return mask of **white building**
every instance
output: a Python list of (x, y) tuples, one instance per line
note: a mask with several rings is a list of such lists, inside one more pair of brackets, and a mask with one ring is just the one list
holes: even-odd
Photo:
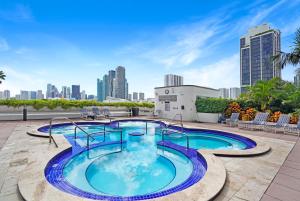
[(3, 91), (0, 91), (0, 99), (4, 99), (4, 95)]
[(4, 90), (3, 95), (4, 95), (4, 99), (10, 99), (10, 90)]
[(140, 92), (139, 93), (139, 100), (141, 101), (145, 100), (145, 96), (144, 93)]
[(219, 89), (220, 93), (219, 96), (222, 98), (229, 98), (230, 96), (229, 89), (227, 88), (221, 88)]
[(178, 75), (171, 74), (167, 74), (168, 75), (165, 75), (164, 79), (164, 83), (165, 85), (163, 86), (179, 86), (183, 85), (183, 77)]
[(86, 95), (87, 96), (85, 91), (84, 89), (81, 93), (81, 100), (86, 100), (87, 99)]
[(137, 92), (133, 92), (132, 99), (133, 101), (137, 101), (138, 99), (138, 93)]
[(235, 87), (229, 89), (230, 91), (230, 99), (236, 99), (240, 96), (241, 92), (241, 88)]
[(43, 95), (42, 90), (37, 90), (37, 99), (44, 99), (44, 93)]
[(183, 86), (160, 87), (155, 88), (155, 111), (160, 117), (169, 119), (173, 119), (176, 114), (181, 114), (184, 121), (195, 121), (198, 119), (196, 109), (195, 102), (198, 97), (219, 97), (219, 90), (211, 88), (204, 87), (192, 85), (181, 85)]

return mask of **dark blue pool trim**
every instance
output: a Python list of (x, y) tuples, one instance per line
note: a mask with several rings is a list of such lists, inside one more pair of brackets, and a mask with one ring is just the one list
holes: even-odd
[[(184, 132), (206, 132), (223, 136), (228, 137), (242, 142), (247, 146), (243, 149), (250, 149), (256, 147), (256, 142), (246, 137), (239, 135), (222, 131), (206, 129), (192, 128), (184, 128)], [(160, 126), (166, 126), (166, 124), (160, 121), (155, 120), (135, 119), (121, 119), (123, 120), (118, 120), (105, 123), (99, 122), (76, 122), (76, 124), (81, 125), (108, 125), (114, 128), (118, 128), (117, 127), (118, 122), (135, 121), (146, 122), (144, 121), (160, 124)], [(51, 126), (54, 128), (71, 125), (73, 125), (70, 123), (61, 123), (59, 124), (55, 124)], [(43, 132), (48, 132), (49, 126), (49, 125), (38, 128), (38, 131)], [(171, 128), (177, 130), (181, 130), (181, 127), (175, 126), (168, 126)]]
[[(166, 141), (164, 142), (159, 142), (158, 145), (173, 149), (180, 152), (190, 159), (193, 165), (193, 170), (191, 174), (188, 179), (179, 185), (164, 191), (138, 196), (123, 197), (117, 196), (107, 196), (86, 192), (82, 190), (77, 188), (69, 183), (63, 176), (63, 170), (66, 163), (74, 156), (74, 152), (72, 151), (72, 147), (65, 150), (61, 152), (49, 161), (45, 169), (44, 173), (49, 183), (50, 183), (59, 189), (65, 192), (82, 197), (91, 199), (100, 200), (120, 201), (125, 200), (127, 201), (151, 199), (171, 194), (185, 189), (198, 182), (204, 175), (207, 169), (207, 165), (206, 161), (203, 156), (199, 154), (196, 150), (192, 149), (187, 149), (181, 146)], [(119, 144), (119, 141), (115, 141), (113, 142), (105, 143), (105, 145)], [(75, 154), (80, 154), (87, 149), (83, 149), (82, 151)]]

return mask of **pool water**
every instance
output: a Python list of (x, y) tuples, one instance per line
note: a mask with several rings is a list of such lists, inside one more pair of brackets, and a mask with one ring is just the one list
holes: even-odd
[[(147, 130), (145, 121), (120, 121), (105, 126), (98, 123), (77, 123), (88, 133), (93, 133), (105, 130), (109, 132), (105, 135), (96, 134), (88, 141), (85, 133), (77, 129), (77, 139), (74, 138), (74, 125), (66, 124), (55, 125), (52, 130), (52, 134), (63, 134), (72, 145), (72, 149), (66, 150), (53, 158), (48, 164), (45, 170), (45, 175), (48, 181), (59, 189), (69, 193), (88, 198), (103, 200), (118, 200), (122, 199), (135, 200), (149, 199), (162, 196), (182, 190), (192, 185), (200, 180), (205, 174), (207, 167), (205, 159), (195, 149), (246, 149), (254, 145), (235, 135), (206, 130), (186, 130), (185, 132), (189, 137), (189, 145), (191, 149), (186, 148), (187, 139), (185, 137), (179, 138), (173, 138), (171, 134), (164, 136), (164, 142), (161, 134), (162, 124), (159, 122), (147, 122)], [(39, 129), (42, 132), (48, 132), (49, 127), (43, 127)], [(90, 149), (86, 149), (87, 144), (90, 144)], [(121, 135), (120, 128), (122, 131), (122, 142)]]

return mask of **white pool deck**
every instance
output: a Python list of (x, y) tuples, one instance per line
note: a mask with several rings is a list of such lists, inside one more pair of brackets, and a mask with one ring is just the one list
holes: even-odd
[[(298, 142), (298, 137), (280, 134), (274, 134), (256, 131), (248, 131), (231, 128), (216, 124), (185, 123), (184, 125), (194, 127), (223, 130), (249, 136), (253, 139), (264, 143), (271, 147), (271, 151), (259, 156), (237, 157), (216, 157), (226, 169), (226, 181), (224, 187), (214, 200), (248, 200), (252, 201), (259, 200), (297, 200), (300, 196), (300, 177), (298, 178), (300, 174), (300, 159), (298, 159), (300, 149), (296, 147), (293, 149), (295, 142)], [(6, 201), (15, 200), (23, 200), (19, 192), (17, 184), (22, 174), (23, 178), (25, 173), (33, 163), (32, 156), (37, 155), (36, 159), (43, 161), (43, 155), (36, 153), (48, 154), (47, 150), (52, 149), (54, 145), (49, 145), (47, 138), (34, 137), (26, 134), (26, 132), (46, 123), (48, 121), (29, 121), (25, 122), (19, 121), (13, 122), (0, 122), (0, 149), (2, 145), (0, 152), (0, 200)], [(201, 193), (201, 187), (197, 190), (188, 190), (190, 194), (183, 197), (176, 193), (169, 197), (161, 197), (160, 200), (204, 200), (196, 194)], [(50, 194), (50, 197), (43, 192), (42, 188), (31, 191), (33, 196), (26, 200), (66, 200), (61, 197)], [(76, 196), (75, 200), (84, 200)], [(39, 175), (28, 175), (34, 178)], [(29, 184), (28, 189), (33, 188)], [(50, 185), (44, 182), (43, 185)]]

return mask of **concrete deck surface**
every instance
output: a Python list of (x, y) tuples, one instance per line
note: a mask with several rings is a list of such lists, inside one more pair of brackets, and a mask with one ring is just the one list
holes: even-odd
[[(261, 200), (266, 201), (271, 200), (295, 201), (300, 200), (300, 144), (297, 136), (267, 133), (263, 132), (239, 130), (238, 128), (231, 128), (216, 124), (184, 123), (192, 126), (199, 127), (237, 132), (259, 138), (263, 137), (264, 140), (269, 143), (273, 150), (265, 155), (253, 157), (220, 157), (224, 164), (227, 171), (228, 178), (224, 188), (215, 200)], [(18, 121), (6, 122), (0, 122), (0, 201), (23, 200), (18, 192), (17, 185), (18, 178), (23, 169), (27, 166), (27, 160), (26, 156), (30, 150), (32, 146), (38, 146), (47, 143), (47, 139), (28, 136), (26, 133), (27, 130), (37, 125), (48, 123), (48, 121), (28, 121), (26, 122)]]

